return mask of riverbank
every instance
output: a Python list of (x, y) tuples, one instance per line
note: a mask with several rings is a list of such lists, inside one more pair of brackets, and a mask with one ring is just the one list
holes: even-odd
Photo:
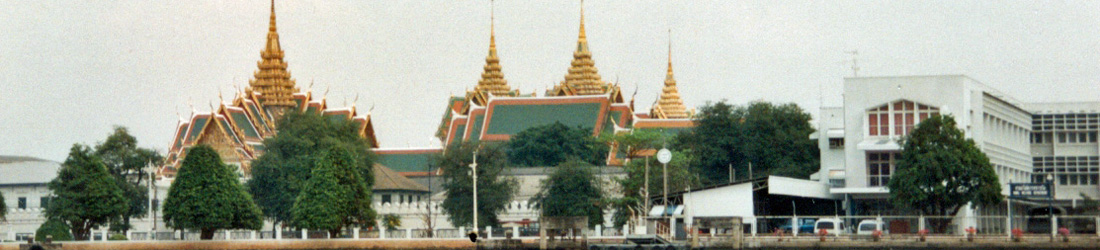
[[(341, 239), (314, 239), (310, 240), (266, 240), (244, 241), (239, 240), (231, 241), (119, 241), (97, 242), (61, 242), (64, 250), (179, 250), (183, 249), (192, 250), (276, 250), (289, 249), (300, 250), (323, 249), (380, 249), (423, 250), (468, 249), (475, 249), (475, 244), (466, 239), (435, 239), (431, 240), (417, 239), (377, 239), (363, 240)], [(19, 250), (19, 245), (24, 243), (6, 243), (0, 244), (0, 250)]]

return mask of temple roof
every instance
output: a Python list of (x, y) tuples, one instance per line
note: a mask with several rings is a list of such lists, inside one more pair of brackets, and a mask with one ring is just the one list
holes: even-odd
[(552, 96), (569, 95), (595, 95), (608, 93), (611, 89), (608, 83), (602, 80), (594, 63), (587, 41), (585, 29), (583, 3), (582, 1), (579, 35), (576, 50), (573, 54), (574, 58), (564, 80), (546, 94)]
[(681, 119), (690, 118), (692, 114), (684, 106), (676, 85), (676, 81), (674, 78), (671, 57), (671, 42), (669, 46), (668, 67), (664, 87), (656, 104), (652, 109), (651, 113), (655, 118), (666, 119)]
[(381, 190), (404, 190), (426, 192), (429, 190), (424, 186), (408, 178), (403, 176), (383, 165), (376, 164), (373, 166), (374, 184), (372, 189), (376, 191)]
[(262, 104), (268, 107), (292, 107), (296, 105), (292, 98), (293, 93), (298, 92), (294, 81), (287, 70), (287, 63), (283, 60), (284, 56), (284, 52), (281, 48), (276, 26), (276, 18), (274, 4), (274, 0), (272, 0), (270, 21), (266, 44), (264, 48), (261, 52), (261, 59), (258, 63), (258, 69), (254, 74), (254, 79), (250, 81), (250, 90), (259, 92)]
[(513, 90), (504, 78), (501, 70), (502, 66), (499, 63), (495, 41), (495, 27), (491, 13), (491, 29), (489, 50), (488, 55), (485, 60), (486, 64), (480, 80), (474, 90), (468, 93), (469, 99), (479, 105), (485, 105), (490, 95), (495, 96), (515, 96), (519, 94), (518, 90)]

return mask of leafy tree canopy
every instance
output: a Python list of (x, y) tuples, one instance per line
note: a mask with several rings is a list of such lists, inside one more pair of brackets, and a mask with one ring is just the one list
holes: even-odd
[[(971, 203), (978, 206), (998, 204), (1003, 198), (998, 178), (987, 156), (980, 150), (972, 139), (967, 139), (951, 116), (940, 116), (936, 115), (916, 125), (915, 129), (903, 138), (903, 148), (900, 159), (896, 160), (896, 170), (888, 183), (892, 203), (899, 207), (917, 210), (925, 215), (938, 216), (953, 216), (961, 207)], [(942, 230), (948, 225), (944, 223), (933, 223), (936, 228)]]
[(615, 153), (620, 154), (626, 158), (633, 158), (639, 156), (642, 151), (660, 148), (664, 138), (660, 132), (654, 130), (644, 129), (636, 129), (630, 132), (612, 133), (607, 133), (603, 134), (599, 137), (599, 141), (603, 142), (614, 149)]
[(542, 217), (573, 216), (583, 216), (588, 218), (588, 226), (593, 227), (603, 224), (603, 211), (606, 206), (602, 180), (598, 179), (598, 170), (588, 163), (574, 159), (563, 163), (557, 166), (548, 178), (541, 183), (540, 190), (531, 200), (532, 204), (538, 207)]
[(570, 128), (559, 122), (551, 124), (529, 128), (514, 135), (508, 142), (508, 158), (512, 164), (520, 166), (556, 166), (570, 158), (576, 158), (594, 165), (604, 165), (609, 148), (592, 135), (592, 129), (578, 127)]
[(673, 147), (691, 153), (699, 172), (706, 183), (723, 183), (728, 181), (730, 165), (735, 170), (737, 179), (745, 179), (749, 177), (748, 170), (751, 162), (754, 176), (776, 175), (798, 178), (807, 178), (819, 169), (818, 160), (818, 149), (815, 141), (808, 139), (814, 129), (810, 123), (811, 116), (793, 103), (778, 105), (766, 102), (752, 102), (744, 106), (734, 106), (723, 102), (702, 106), (696, 120), (696, 125), (693, 129), (681, 132), (675, 140)]
[(153, 149), (137, 147), (137, 140), (128, 131), (125, 127), (115, 127), (114, 132), (108, 136), (106, 140), (95, 146), (95, 155), (101, 159), (128, 200), (128, 212), (123, 216), (111, 222), (111, 229), (125, 231), (130, 228), (130, 218), (142, 218), (148, 211), (148, 184), (147, 167), (157, 165), (162, 161), (163, 157)]
[(375, 213), (370, 207), (371, 197), (371, 190), (365, 184), (357, 168), (356, 158), (347, 150), (340, 148), (332, 148), (322, 154), (314, 165), (310, 177), (305, 183), (292, 208), (292, 224), (300, 228), (329, 231), (331, 236), (337, 236), (343, 227), (354, 225), (369, 225), (373, 224)]
[(507, 156), (502, 145), (489, 143), (481, 144), (469, 142), (451, 144), (443, 154), (438, 157), (435, 165), (440, 167), (446, 196), (441, 205), (444, 210), (448, 215), (453, 226), (471, 226), (473, 221), (472, 197), (473, 193), (471, 170), (469, 166), (473, 161), (473, 153), (477, 152), (478, 214), (478, 226), (499, 226), (498, 214), (506, 209), (518, 190), (518, 181), (505, 175), (504, 171), (508, 166)]
[(70, 226), (61, 220), (53, 219), (48, 219), (36, 230), (35, 237), (35, 241), (43, 242), (47, 239), (47, 235), (51, 237), (53, 241), (69, 241), (73, 240), (73, 236), (70, 232)]
[(179, 229), (200, 230), (202, 239), (212, 239), (214, 231), (221, 229), (247, 229), (258, 230), (263, 224), (262, 213), (239, 182), (237, 174), (232, 171), (230, 167), (224, 164), (215, 150), (206, 145), (198, 145), (188, 150), (176, 178), (170, 186), (164, 208), (164, 220), (167, 226)]
[(78, 240), (88, 240), (90, 230), (96, 227), (103, 226), (112, 219), (121, 217), (127, 213), (129, 202), (124, 196), (123, 191), (108, 171), (104, 163), (87, 146), (75, 144), (71, 149), (68, 157), (62, 165), (56, 178), (47, 184), (54, 196), (45, 212), (47, 219), (62, 221), (70, 226), (73, 236)]
[[(612, 220), (615, 227), (621, 227), (630, 222), (630, 219), (639, 216), (645, 216), (646, 210), (644, 206), (646, 196), (652, 197), (662, 195), (664, 190), (664, 166), (651, 156), (648, 160), (649, 174), (649, 186), (647, 194), (645, 187), (647, 158), (631, 160), (625, 167), (626, 177), (613, 179), (618, 185), (623, 196), (618, 198), (612, 199), (610, 204), (615, 210)], [(689, 188), (701, 187), (702, 183), (699, 177), (689, 165), (692, 161), (691, 154), (677, 151), (673, 151), (672, 158), (668, 165), (668, 189), (669, 193), (682, 191)]]
[(332, 119), (313, 112), (289, 112), (278, 123), (279, 133), (264, 141), (265, 153), (252, 162), (251, 174), (252, 178), (247, 184), (248, 189), (266, 216), (277, 223), (290, 221), (292, 208), (304, 184), (309, 177), (318, 157), (328, 148), (344, 148), (355, 158), (355, 164), (366, 187), (372, 187), (374, 182), (372, 168), (376, 157), (370, 152), (371, 145), (367, 140), (359, 135), (355, 123), (341, 119)]

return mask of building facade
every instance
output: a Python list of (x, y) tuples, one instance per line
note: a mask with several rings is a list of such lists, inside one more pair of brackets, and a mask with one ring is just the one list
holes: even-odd
[[(1074, 207), (1087, 196), (1092, 199), (1100, 198), (1100, 145), (1097, 141), (1100, 124), (1100, 102), (1080, 102), (1076, 103), (1041, 103), (1024, 105), (1032, 114), (1032, 132), (1030, 140), (1030, 149), (1033, 165), (1033, 182), (1041, 183), (1046, 182), (1048, 174), (1052, 177), (1055, 188), (1055, 200), (1063, 207)], [(1055, 212), (1064, 212), (1064, 208)]]

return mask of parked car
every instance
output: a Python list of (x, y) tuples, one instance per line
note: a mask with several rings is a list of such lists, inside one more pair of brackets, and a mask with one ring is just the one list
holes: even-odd
[[(797, 220), (799, 221), (798, 229), (800, 234), (805, 233), (814, 233), (814, 227), (816, 219), (812, 218), (801, 218)], [(778, 227), (788, 233), (793, 232), (792, 228), (794, 228), (790, 224), (789, 219), (787, 223)]]
[(823, 218), (818, 220), (817, 220), (813, 227), (813, 231), (815, 235), (823, 229), (826, 230), (827, 235), (831, 235), (836, 236), (845, 234), (847, 232), (847, 228), (842, 220), (835, 218)]
[(880, 220), (862, 220), (858, 225), (856, 235), (864, 235), (868, 236), (872, 235), (876, 231), (880, 231), (884, 234), (888, 234), (889, 232), (884, 222)]

